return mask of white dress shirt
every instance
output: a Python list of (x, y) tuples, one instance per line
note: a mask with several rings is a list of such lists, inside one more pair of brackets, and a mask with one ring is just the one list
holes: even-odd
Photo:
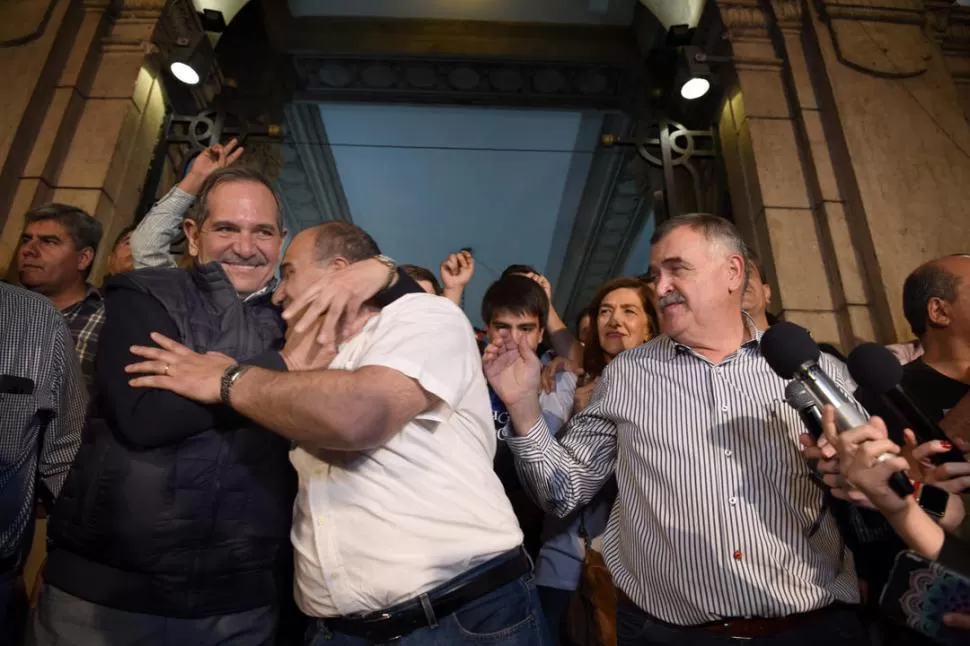
[(299, 478), (292, 533), (296, 564), (296, 599), (303, 613), (313, 617), (343, 616), (381, 610), (435, 588), (474, 566), (520, 545), (523, 537), (510, 504), (493, 469), (496, 440), (486, 384), (472, 328), (462, 311), (448, 299), (425, 294), (411, 294), (395, 301), (368, 322), (362, 332), (341, 347), (330, 369), (356, 370), (368, 366), (383, 366), (402, 372), (440, 400), (437, 405), (413, 419), (381, 448), (358, 453), (326, 454), (301, 446), (290, 454)]

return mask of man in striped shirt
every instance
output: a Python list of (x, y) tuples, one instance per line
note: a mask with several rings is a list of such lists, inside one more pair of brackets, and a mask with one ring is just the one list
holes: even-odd
[(22, 585), (17, 583), (32, 543), (35, 503), (38, 497), (49, 511), (59, 493), (80, 444), (87, 399), (82, 380), (80, 367), (66, 323), (48, 299), (20, 288), (0, 282), (0, 328), (3, 340), (0, 355), (0, 643), (17, 643), (26, 617), (27, 602)]
[[(831, 516), (818, 519), (824, 495), (800, 453), (801, 421), (784, 400), (785, 381), (774, 374), (759, 352), (761, 333), (741, 308), (747, 278), (746, 247), (733, 225), (715, 216), (698, 214), (671, 219), (658, 229), (653, 241), (650, 277), (656, 291), (663, 335), (618, 356), (605, 370), (589, 407), (573, 418), (559, 442), (549, 436), (538, 406), (540, 364), (532, 352), (505, 337), (487, 348), (484, 362), (490, 383), (508, 407), (516, 437), (507, 438), (521, 475), (550, 512), (564, 516), (589, 501), (611, 475), (616, 475), (619, 493), (604, 540), (604, 555), (619, 591), (617, 624), (619, 644), (735, 644), (737, 639), (759, 638), (759, 644), (865, 644), (868, 640), (855, 609), (860, 595), (851, 557)], [(847, 391), (851, 392), (844, 365), (823, 353), (820, 365)]]

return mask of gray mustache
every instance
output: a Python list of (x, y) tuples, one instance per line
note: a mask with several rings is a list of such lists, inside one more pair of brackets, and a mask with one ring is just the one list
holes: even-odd
[(681, 304), (686, 302), (685, 296), (677, 292), (672, 292), (665, 295), (658, 300), (658, 308), (663, 309), (672, 304)]
[(220, 262), (224, 263), (244, 266), (257, 267), (266, 265), (268, 261), (265, 256), (260, 253), (248, 258), (244, 258), (232, 252), (228, 252), (220, 258)]

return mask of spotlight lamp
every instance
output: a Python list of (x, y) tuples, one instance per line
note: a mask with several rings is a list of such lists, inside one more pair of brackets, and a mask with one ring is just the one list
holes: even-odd
[(176, 39), (170, 55), (169, 70), (175, 78), (184, 84), (194, 86), (204, 81), (211, 66), (213, 57), (210, 43), (203, 33), (193, 38), (180, 37)]
[(701, 98), (709, 92), (711, 85), (711, 70), (707, 63), (709, 59), (699, 47), (693, 46), (683, 47), (677, 77), (677, 84), (681, 97), (687, 100), (695, 100)]

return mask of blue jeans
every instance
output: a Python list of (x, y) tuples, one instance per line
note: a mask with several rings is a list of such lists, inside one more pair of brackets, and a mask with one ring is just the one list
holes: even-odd
[(538, 586), (538, 593), (553, 643), (557, 645), (562, 644), (562, 640), (560, 636), (573, 597), (575, 593), (574, 591), (544, 586)]
[[(552, 646), (540, 605), (532, 574), (528, 574), (466, 605), (453, 614), (438, 618), (438, 625), (419, 629), (402, 637), (393, 646), (452, 646), (464, 644), (510, 646)], [(329, 630), (325, 620), (315, 620), (307, 630), (305, 646), (370, 646), (373, 641)], [(470, 578), (480, 572), (477, 568), (453, 581), (458, 584), (465, 577)]]

